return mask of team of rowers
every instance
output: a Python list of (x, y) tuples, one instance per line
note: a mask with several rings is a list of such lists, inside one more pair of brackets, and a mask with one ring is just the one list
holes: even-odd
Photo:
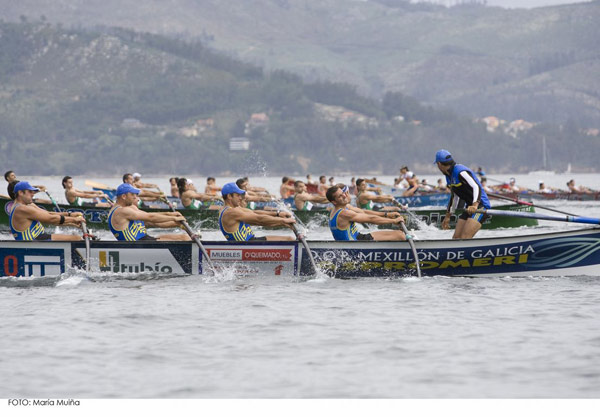
[[(335, 240), (406, 240), (405, 234), (399, 230), (377, 231), (362, 234), (356, 224), (399, 224), (405, 220), (397, 206), (374, 210), (374, 203), (395, 203), (394, 196), (372, 192), (381, 184), (374, 179), (358, 179), (349, 186), (335, 182), (331, 177), (328, 185), (324, 175), (316, 185), (308, 175), (306, 181), (292, 181), (287, 177), (283, 177), (280, 192), (283, 199), (292, 196), (297, 210), (309, 210), (312, 204), (333, 204), (329, 219), (329, 227)], [(293, 240), (292, 236), (256, 236), (250, 226), (293, 226), (295, 217), (287, 210), (252, 210), (252, 202), (274, 200), (264, 188), (250, 186), (248, 178), (241, 178), (222, 187), (216, 186), (214, 177), (208, 178), (204, 193), (198, 192), (190, 179), (170, 178), (172, 196), (180, 198), (184, 207), (196, 209), (204, 208), (220, 210), (218, 222), (220, 230), (226, 239), (232, 241), (275, 240)], [(156, 184), (142, 183), (140, 173), (126, 173), (116, 191), (116, 201), (108, 203), (99, 202), (91, 203), (98, 206), (111, 207), (108, 218), (109, 228), (117, 240), (129, 241), (158, 240), (190, 240), (190, 236), (177, 233), (164, 234), (159, 237), (152, 237), (147, 232), (147, 227), (168, 228), (180, 227), (185, 219), (179, 212), (145, 212), (142, 203), (166, 198)], [(441, 228), (448, 229), (451, 215), (457, 208), (466, 208), (458, 219), (453, 238), (473, 238), (487, 217), (484, 210), (490, 208), (485, 177), (480, 178), (473, 170), (456, 162), (446, 149), (436, 152), (435, 163), (446, 179), (445, 189), (452, 193)], [(8, 193), (14, 201), (9, 217), (11, 232), (16, 240), (80, 240), (79, 235), (47, 234), (42, 224), (81, 226), (85, 220), (80, 213), (49, 212), (34, 204), (34, 195), (40, 191), (48, 192), (41, 186), (32, 186), (26, 181), (18, 181), (13, 171), (5, 173), (5, 179), (9, 182)], [(71, 205), (82, 206), (84, 199), (110, 199), (103, 191), (81, 191), (74, 188), (72, 178), (67, 176), (62, 182), (67, 200)], [(408, 185), (404, 195), (413, 195), (420, 187), (417, 177), (406, 167), (402, 167), (395, 186), (405, 180)], [(316, 186), (316, 194), (308, 193), (308, 186)], [(356, 193), (356, 207), (351, 204), (353, 193)], [(508, 185), (516, 192), (514, 178)]]

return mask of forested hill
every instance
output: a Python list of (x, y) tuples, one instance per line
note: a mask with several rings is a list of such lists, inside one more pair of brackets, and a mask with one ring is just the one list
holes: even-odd
[[(451, 112), (422, 105), (417, 100), (399, 93), (385, 93), (383, 100), (374, 100), (358, 95), (354, 86), (326, 82), (306, 84), (296, 75), (280, 71), (266, 73), (260, 68), (231, 59), (208, 49), (199, 42), (183, 41), (157, 35), (110, 28), (94, 31), (65, 29), (43, 22), (27, 22), (0, 24), (0, 166), (29, 174), (71, 174), (92, 173), (116, 175), (131, 170), (159, 173), (238, 174), (324, 172), (370, 172), (395, 173), (401, 164), (408, 164), (416, 170), (432, 170), (432, 156), (439, 147), (450, 148), (461, 162), (499, 170), (526, 170), (541, 168), (532, 155), (539, 155), (542, 137), (546, 137), (555, 168), (562, 169), (570, 162), (576, 170), (595, 169), (600, 151), (597, 138), (582, 133), (576, 124), (541, 125), (507, 136), (501, 127), (489, 133), (484, 124)], [(230, 151), (231, 137), (247, 137), (250, 144), (250, 151)]]
[(472, 117), (497, 116), (508, 120), (523, 119), (538, 122), (565, 123), (569, 120), (592, 128), (600, 125), (600, 27), (600, 0), (578, 4), (530, 9), (507, 9), (480, 6), (483, 1), (464, 1), (462, 5), (449, 8), (425, 3), (411, 4), (409, 0), (168, 0), (0, 0), (0, 18), (18, 22), (21, 15), (33, 20), (43, 15), (52, 23), (61, 23), (68, 27), (118, 26), (135, 30), (204, 40), (212, 47), (267, 69), (284, 69), (300, 75), (307, 81), (322, 79), (347, 82), (357, 86), (362, 93), (379, 98), (387, 91), (400, 91), (431, 105), (448, 107)]

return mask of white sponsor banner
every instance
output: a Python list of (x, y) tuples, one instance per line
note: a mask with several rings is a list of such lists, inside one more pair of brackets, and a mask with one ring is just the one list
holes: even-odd
[(218, 270), (224, 270), (232, 271), (236, 274), (245, 276), (262, 275), (294, 275), (296, 267), (295, 244), (285, 245), (263, 245), (241, 244), (240, 246), (232, 247), (212, 245), (205, 245), (208, 254)]
[[(94, 262), (98, 261), (98, 267), (100, 271), (119, 273), (133, 273), (154, 272), (168, 274), (185, 274), (182, 268), (169, 250), (164, 248), (159, 248), (155, 249), (149, 248), (137, 249), (131, 248), (127, 249), (115, 248), (92, 248), (90, 256)], [(79, 254), (85, 257), (85, 248), (77, 248)]]

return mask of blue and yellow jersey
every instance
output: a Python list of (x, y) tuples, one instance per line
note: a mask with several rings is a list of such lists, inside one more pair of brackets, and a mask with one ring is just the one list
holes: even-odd
[(30, 226), (24, 231), (19, 231), (14, 228), (12, 221), (15, 210), (19, 205), (18, 203), (15, 203), (10, 213), (9, 220), (10, 229), (13, 236), (17, 241), (33, 241), (39, 236), (45, 232), (43, 225), (38, 221), (32, 221)]
[(338, 209), (335, 213), (329, 220), (329, 226), (333, 236), (336, 241), (345, 241), (356, 240), (359, 233), (356, 224), (353, 222), (349, 222), (347, 229), (339, 229), (337, 221), (338, 221), (338, 217), (342, 210), (346, 209)]
[(254, 235), (250, 226), (244, 222), (240, 221), (239, 223), (238, 230), (233, 233), (230, 233), (225, 230), (222, 223), (222, 218), (225, 211), (230, 207), (225, 207), (221, 212), (219, 216), (219, 226), (221, 231), (225, 237), (229, 241), (236, 241), (240, 242), (243, 241), (247, 241), (254, 237)]
[(136, 241), (142, 238), (147, 235), (145, 224), (142, 220), (130, 220), (127, 226), (124, 230), (116, 230), (112, 224), (112, 217), (115, 211), (122, 207), (117, 205), (110, 212), (108, 218), (108, 225), (110, 230), (118, 241)]

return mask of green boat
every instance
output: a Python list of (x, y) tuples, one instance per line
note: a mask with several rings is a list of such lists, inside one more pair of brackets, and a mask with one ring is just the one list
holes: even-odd
[[(80, 212), (84, 214), (89, 228), (94, 229), (108, 229), (107, 222), (109, 208), (85, 207), (76, 207), (64, 204), (58, 204), (60, 211), (68, 212)], [(433, 224), (440, 227), (446, 208), (415, 210), (406, 215), (408, 229), (418, 229), (421, 224)], [(218, 210), (197, 210), (181, 209), (180, 212), (187, 218), (189, 223), (196, 229), (218, 229)], [(492, 216), (482, 225), (483, 229), (505, 228), (527, 226), (538, 226), (537, 219)], [(317, 227), (326, 227), (328, 223), (329, 211), (325, 209), (308, 211), (293, 211), (298, 220), (310, 228)], [(11, 200), (0, 197), (0, 229), (9, 230), (9, 214), (13, 204)], [(494, 209), (511, 211), (534, 212), (534, 206), (512, 204), (495, 206)], [(48, 211), (59, 211), (53, 204), (37, 204)], [(456, 223), (458, 214), (453, 214), (449, 225), (453, 227)], [(149, 208), (144, 210), (150, 212), (160, 212), (166, 210)], [(385, 228), (390, 226), (381, 226)]]

